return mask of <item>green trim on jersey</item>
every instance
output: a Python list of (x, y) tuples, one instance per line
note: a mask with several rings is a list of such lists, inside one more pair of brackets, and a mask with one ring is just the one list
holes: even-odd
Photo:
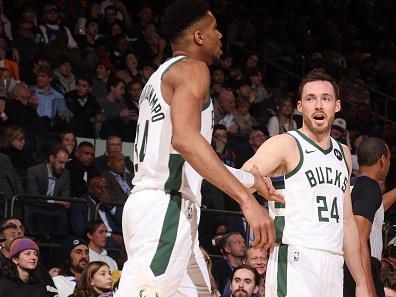
[(210, 97), (210, 94), (208, 97), (207, 103), (206, 101), (202, 108), (202, 111), (207, 110), (205, 109), (209, 108), (210, 105), (212, 100)]
[[(304, 156), (302, 148), (297, 138), (293, 135), (289, 133), (287, 134), (291, 136), (295, 139), (295, 140), (297, 144), (299, 152), (300, 158), (299, 162), (295, 168), (285, 175), (285, 177), (286, 179), (291, 177), (298, 172), (301, 167), (302, 167), (304, 159)], [(299, 131), (297, 130), (296, 130), (297, 132)]]
[[(172, 58), (181, 57), (180, 59), (176, 59), (175, 61), (168, 65), (168, 67), (164, 69), (163, 73), (161, 75), (161, 81), (165, 73), (167, 73), (167, 70), (168, 72), (170, 68), (175, 64), (187, 58), (186, 56), (176, 56)], [(171, 57), (170, 59), (172, 59)]]
[(287, 295), (287, 272), (288, 250), (288, 245), (283, 245), (282, 243), (279, 247), (278, 254), (278, 259), (277, 280), (277, 297), (286, 297)]
[(169, 159), (168, 165), (169, 171), (169, 176), (164, 186), (166, 193), (171, 193), (179, 191), (181, 187), (182, 181), (182, 174), (183, 166), (185, 161), (181, 155), (179, 154), (170, 154)]
[(171, 194), (168, 206), (163, 223), (160, 237), (156, 252), (151, 262), (150, 267), (154, 275), (157, 276), (164, 274), (166, 270), (175, 244), (179, 222), (181, 205), (181, 192)]
[[(285, 227), (285, 217), (283, 216), (276, 216), (274, 219), (275, 230), (276, 234), (276, 243), (282, 243), (284, 229)], [(283, 207), (281, 208), (284, 208), (284, 204)]]
[(297, 133), (304, 139), (309, 143), (312, 145), (324, 154), (328, 154), (333, 150), (333, 146), (332, 141), (330, 141), (330, 145), (328, 149), (324, 149), (320, 147), (320, 146), (307, 136), (299, 130), (296, 130)]
[(344, 150), (341, 143), (337, 141), (338, 144), (340, 148), (344, 161), (345, 164), (349, 175), (351, 174), (351, 172), (346, 160)]

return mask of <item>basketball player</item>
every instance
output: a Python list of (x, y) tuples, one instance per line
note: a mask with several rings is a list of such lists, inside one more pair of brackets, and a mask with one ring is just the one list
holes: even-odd
[(301, 129), (275, 136), (264, 142), (253, 157), (244, 164), (243, 169), (249, 169), (256, 163), (261, 174), (279, 177), (273, 180), (274, 187), (282, 190), (285, 200), (285, 204), (270, 202), (270, 213), (275, 223), (277, 245), (271, 253), (267, 270), (265, 296), (272, 297), (276, 296), (333, 297), (343, 295), (343, 256), (357, 284), (355, 296), (368, 296), (360, 255), (359, 240), (355, 221), (352, 213), (349, 186), (349, 180), (351, 164), (351, 156), (348, 148), (330, 137), (330, 131), (335, 113), (340, 110), (338, 86), (323, 70), (315, 69), (304, 78), (299, 89), (299, 100), (297, 106), (303, 117), (303, 125)]
[(174, 57), (163, 63), (151, 77), (144, 88), (140, 100), (140, 109), (134, 148), (135, 176), (133, 182), (135, 186), (124, 207), (123, 220), (123, 233), (128, 259), (124, 266), (117, 296), (125, 297), (134, 296), (210, 296), (210, 283), (209, 276), (204, 258), (198, 246), (197, 232), (200, 213), (200, 192), (202, 177), (209, 181), (235, 199), (240, 205), (242, 211), (254, 231), (256, 246), (272, 247), (275, 237), (273, 222), (268, 214), (257, 202), (246, 186), (253, 186), (266, 197), (277, 197), (275, 191), (267, 181), (242, 170), (227, 170), (209, 144), (213, 126), (213, 108), (209, 96), (210, 78), (208, 65), (218, 60), (221, 54), (221, 33), (217, 30), (216, 21), (205, 2), (201, 0), (176, 0), (165, 10), (162, 21), (162, 33), (170, 40)]
[[(384, 182), (389, 170), (391, 154), (387, 145), (383, 140), (375, 137), (369, 137), (362, 142), (359, 146), (357, 152), (359, 167), (359, 176), (356, 180), (351, 194), (353, 211), (359, 232), (362, 260), (367, 282), (368, 289), (373, 296), (384, 297), (384, 287), (381, 281), (381, 263), (383, 244), (382, 231), (384, 220), (384, 206), (379, 182)], [(353, 297), (355, 294), (355, 284), (348, 270), (344, 269), (344, 297)]]

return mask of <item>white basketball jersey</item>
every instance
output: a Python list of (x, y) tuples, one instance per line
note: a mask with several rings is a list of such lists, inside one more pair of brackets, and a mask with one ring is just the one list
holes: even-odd
[(382, 202), (380, 206), (376, 211), (372, 225), (370, 236), (369, 241), (370, 239), (370, 242), (371, 256), (377, 258), (380, 262), (382, 258), (383, 244), (383, 238), (382, 234), (384, 219), (384, 207)]
[(299, 130), (286, 132), (295, 138), (300, 154), (300, 160), (296, 168), (284, 176), (273, 178), (274, 187), (280, 190), (285, 198), (285, 204), (270, 202), (270, 215), (274, 218), (276, 230), (277, 242), (285, 244), (321, 250), (342, 255), (343, 239), (343, 208), (344, 196), (349, 180), (349, 174), (342, 146), (338, 142), (331, 138), (330, 147), (325, 150), (318, 145)]
[[(174, 64), (187, 58), (184, 56), (178, 56), (170, 59), (163, 63), (152, 75), (145, 86), (140, 97), (139, 104), (139, 115), (134, 146), (134, 157), (135, 175), (133, 181), (134, 187), (133, 192), (148, 189), (154, 189), (163, 190), (169, 193), (174, 192), (181, 192), (184, 196), (200, 205), (201, 197), (201, 186), (202, 178), (183, 158), (172, 146), (171, 142), (172, 138), (172, 125), (170, 113), (170, 107), (163, 98), (161, 91), (161, 84), (162, 78), (166, 71)], [(201, 133), (207, 140), (210, 144), (212, 134), (213, 124), (213, 107), (210, 97), (207, 105), (205, 105), (201, 114)], [(185, 100), (190, 100), (190, 98), (185, 98)]]

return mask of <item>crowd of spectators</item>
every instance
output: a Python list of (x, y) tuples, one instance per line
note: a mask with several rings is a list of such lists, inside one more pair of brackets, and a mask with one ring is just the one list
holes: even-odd
[[(169, 43), (162, 37), (159, 22), (163, 8), (170, 1), (125, 1), (119, 0), (61, 1), (0, 0), (0, 203), (0, 218), (9, 217), (1, 223), (0, 232), (3, 240), (0, 257), (0, 296), (16, 296), (12, 290), (20, 288), (20, 296), (49, 294), (63, 296), (108, 296), (116, 284), (124, 257), (121, 221), (122, 208), (133, 186), (131, 182), (134, 172), (132, 160), (122, 153), (122, 143), (134, 141), (139, 110), (139, 97), (146, 82), (159, 65), (171, 55)], [(270, 137), (300, 127), (302, 119), (296, 110), (299, 76), (316, 67), (325, 68), (339, 83), (343, 107), (332, 127), (332, 137), (348, 145), (353, 155), (361, 141), (369, 136), (382, 137), (392, 152), (392, 165), (383, 190), (388, 191), (396, 187), (396, 129), (394, 116), (388, 112), (396, 103), (381, 95), (396, 96), (396, 5), (393, 0), (373, 1), (364, 0), (280, 1), (209, 1), (223, 36), (223, 55), (218, 63), (212, 66), (210, 95), (214, 104), (214, 126), (212, 146), (226, 165), (239, 168), (256, 152), (260, 145)], [(232, 270), (242, 264), (253, 266), (259, 272), (260, 282), (256, 294), (263, 294), (266, 252), (251, 249), (245, 239), (249, 237), (244, 218), (202, 213), (200, 237), (203, 248), (211, 253), (220, 255), (220, 260), (213, 265), (215, 287), (222, 296), (230, 296), (232, 287)], [(239, 211), (238, 205), (209, 183), (203, 183), (203, 207)], [(396, 268), (395, 244), (391, 242), (383, 255), (389, 271)], [(106, 153), (95, 158), (95, 142), (97, 138), (106, 139)], [(10, 199), (16, 194), (33, 195), (12, 205), (14, 217), (10, 217)], [(396, 210), (392, 207), (386, 214), (387, 227), (396, 222)], [(395, 276), (385, 273), (384, 279), (390, 289), (395, 290)], [(39, 245), (48, 242), (61, 245), (57, 252)], [(353, 173), (359, 172), (355, 155)], [(396, 234), (396, 230), (389, 229), (389, 239)]]

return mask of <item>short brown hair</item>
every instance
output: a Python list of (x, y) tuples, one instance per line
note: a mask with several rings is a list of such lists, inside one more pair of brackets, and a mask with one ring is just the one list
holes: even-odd
[(334, 78), (333, 78), (328, 74), (327, 74), (323, 68), (315, 68), (309, 72), (302, 80), (299, 87), (298, 100), (302, 100), (302, 92), (305, 85), (310, 82), (317, 81), (328, 81), (333, 87), (336, 98), (336, 100), (340, 100), (339, 88)]

